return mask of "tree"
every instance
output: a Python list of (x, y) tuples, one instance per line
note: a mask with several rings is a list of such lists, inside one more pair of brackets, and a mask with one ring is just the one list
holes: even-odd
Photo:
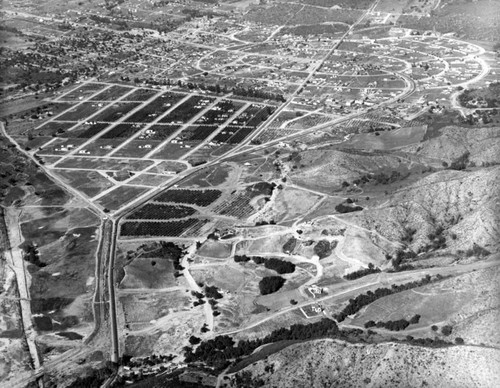
[(446, 325), (441, 328), (441, 333), (446, 336), (449, 336), (452, 332), (452, 327), (448, 325)]

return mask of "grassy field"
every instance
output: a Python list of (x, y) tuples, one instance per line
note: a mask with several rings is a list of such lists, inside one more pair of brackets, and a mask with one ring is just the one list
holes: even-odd
[(143, 288), (146, 289), (158, 289), (171, 287), (177, 284), (174, 275), (174, 269), (171, 261), (160, 258), (139, 258), (134, 259), (132, 262), (124, 267), (125, 271), (125, 276), (120, 284), (120, 288), (129, 289)]
[(106, 86), (104, 84), (92, 83), (87, 83), (79, 87), (78, 87), (69, 93), (65, 95), (60, 97), (61, 100), (68, 101), (77, 101), (88, 97), (100, 90)]
[(139, 175), (131, 180), (129, 183), (133, 186), (134, 185), (144, 185), (153, 187), (157, 187), (162, 184), (172, 179), (172, 177), (163, 175), (145, 173), (140, 175)]
[(125, 158), (123, 159), (98, 159), (82, 157), (69, 157), (61, 163), (56, 166), (59, 168), (73, 168), (93, 170), (119, 171), (125, 169), (133, 171), (143, 170), (154, 162), (147, 160), (130, 160)]
[(104, 207), (110, 210), (115, 210), (121, 207), (125, 204), (140, 196), (141, 194), (145, 193), (148, 189), (140, 187), (126, 186), (120, 186), (97, 200), (98, 203)]
[(113, 186), (112, 182), (99, 173), (95, 171), (85, 171), (63, 170), (57, 170), (57, 174), (63, 178), (68, 184), (82, 192), (86, 195), (91, 198), (95, 196), (101, 192)]
[(224, 184), (229, 176), (230, 167), (226, 165), (220, 165), (203, 169), (188, 179), (183, 181), (181, 185), (183, 187), (192, 187), (196, 188), (215, 187)]
[(228, 258), (231, 252), (232, 243), (225, 243), (208, 239), (197, 251), (198, 255), (207, 257), (216, 258)]

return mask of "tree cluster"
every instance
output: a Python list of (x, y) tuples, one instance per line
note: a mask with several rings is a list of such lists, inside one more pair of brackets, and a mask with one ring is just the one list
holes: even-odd
[(39, 252), (34, 245), (30, 244), (29, 244), (24, 247), (24, 259), (33, 264), (39, 267), (44, 267), (47, 265), (40, 260)]
[[(399, 285), (392, 284), (391, 288), (378, 288), (373, 292), (369, 291), (365, 294), (358, 295), (356, 298), (350, 299), (348, 305), (341, 311), (333, 316), (338, 322), (342, 322), (347, 317), (356, 313), (366, 306), (383, 297), (400, 292), (425, 285), (431, 282), (431, 275), (427, 275), (419, 281), (415, 281)], [(443, 278), (436, 275), (436, 280)]]
[(378, 273), (382, 271), (371, 263), (369, 263), (368, 268), (361, 269), (350, 273), (344, 276), (345, 279), (350, 280), (354, 280), (374, 273)]
[(283, 95), (275, 93), (268, 92), (261, 90), (257, 89), (240, 87), (232, 88), (232, 93), (239, 96), (256, 98), (268, 100), (273, 100), (281, 102), (285, 102), (286, 100)]
[(99, 369), (92, 369), (87, 373), (85, 377), (77, 377), (76, 380), (71, 383), (68, 387), (71, 388), (98, 388), (115, 372), (109, 364), (104, 367)]
[(378, 184), (387, 185), (406, 178), (409, 174), (409, 172), (404, 175), (400, 172), (396, 170), (392, 170), (390, 174), (382, 172), (375, 174), (366, 174), (357, 179), (352, 182), (358, 186), (364, 183), (373, 182), (374, 184)]
[(366, 328), (375, 327), (380, 328), (384, 328), (391, 331), (396, 331), (405, 330), (410, 324), (414, 324), (418, 323), (420, 319), (420, 315), (416, 314), (409, 321), (405, 319), (394, 320), (390, 320), (385, 322), (381, 321), (375, 322), (371, 320), (365, 323), (364, 326)]
[(469, 162), (470, 153), (467, 151), (459, 157), (450, 163), (449, 169), (458, 170), (458, 171), (466, 169), (467, 166)]
[(335, 248), (337, 245), (337, 241), (334, 241), (330, 243), (328, 240), (320, 240), (314, 247), (313, 249), (315, 254), (321, 259), (322, 259), (329, 256)]
[(414, 267), (410, 264), (403, 264), (404, 261), (409, 260), (410, 260), (416, 257), (417, 255), (416, 253), (410, 250), (398, 250), (396, 253), (395, 257), (392, 258), (393, 271), (391, 272), (397, 272), (414, 269)]
[(272, 333), (263, 338), (252, 340), (240, 340), (236, 346), (232, 337), (226, 336), (218, 336), (213, 339), (202, 342), (194, 351), (189, 347), (185, 348), (186, 363), (190, 363), (200, 361), (218, 369), (223, 369), (229, 365), (229, 360), (236, 359), (250, 354), (259, 347), (265, 344), (286, 340), (304, 340), (328, 336), (330, 337), (339, 335), (339, 330), (337, 325), (334, 321), (325, 318), (318, 322), (304, 325), (300, 324), (293, 325), (289, 328), (282, 328), (274, 330)]
[(358, 211), (364, 210), (362, 209), (364, 208), (358, 205), (352, 205), (343, 203), (336, 205), (335, 210), (339, 213), (348, 213)]
[(182, 259), (184, 252), (183, 248), (180, 247), (173, 242), (169, 242), (161, 241), (159, 251), (157, 251), (158, 255), (159, 256), (164, 259), (168, 259), (172, 261), (175, 271), (182, 271), (184, 268), (180, 263)]
[(279, 276), (267, 276), (269, 277), (264, 277), (259, 283), (259, 288), (261, 295), (265, 295), (273, 293), (279, 290), (284, 284), (286, 280), (283, 278)]
[(222, 299), (223, 297), (223, 295), (221, 294), (216, 286), (205, 286), (205, 293), (208, 298), (218, 299)]
[(293, 263), (283, 260), (276, 258), (267, 258), (256, 256), (249, 257), (245, 255), (234, 255), (234, 262), (247, 262), (251, 260), (258, 264), (264, 264), (265, 268), (276, 271), (279, 274), (293, 273), (296, 267)]
[(472, 247), (464, 252), (464, 254), (468, 257), (474, 256), (479, 257), (483, 257), (487, 256), (491, 254), (491, 252), (475, 243), (474, 243)]
[(443, 249), (447, 246), (446, 242), (446, 238), (443, 234), (445, 230), (446, 229), (442, 226), (440, 225), (436, 227), (435, 231), (431, 233), (427, 236), (429, 239), (429, 243), (425, 245), (425, 246), (421, 248), (424, 251)]
[(295, 237), (291, 237), (283, 246), (282, 249), (285, 254), (291, 254), (294, 250), (297, 244), (297, 240)]

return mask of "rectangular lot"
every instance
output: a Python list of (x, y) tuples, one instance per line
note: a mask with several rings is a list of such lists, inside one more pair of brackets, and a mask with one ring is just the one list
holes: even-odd
[(93, 118), (92, 117), (93, 121), (108, 122), (114, 122), (123, 117), (128, 113), (134, 109), (139, 106), (139, 103), (131, 102), (118, 102), (112, 104), (107, 108)]
[(133, 89), (130, 87), (121, 86), (117, 85), (114, 85), (91, 98), (92, 101), (113, 101), (119, 98), (125, 94), (131, 91)]
[(171, 159), (175, 160), (180, 158), (190, 151), (193, 147), (198, 145), (191, 142), (189, 142), (193, 144), (174, 144), (170, 143), (165, 145), (156, 152), (150, 157), (153, 159)]
[(91, 198), (97, 195), (103, 191), (113, 186), (112, 182), (96, 171), (86, 171), (64, 170), (57, 170), (57, 174), (68, 184), (82, 192), (86, 195)]
[(76, 101), (81, 100), (87, 98), (98, 91), (103, 89), (107, 86), (105, 84), (95, 83), (87, 83), (75, 89), (66, 95), (59, 97), (60, 100), (67, 101)]
[(178, 107), (158, 121), (161, 123), (176, 124), (182, 124), (187, 122), (194, 116), (211, 104), (215, 99), (210, 97), (200, 96), (192, 96), (192, 97), (178, 106)]
[(148, 140), (133, 140), (128, 142), (125, 146), (116, 151), (112, 156), (129, 157), (140, 158), (144, 156), (160, 144), (160, 141)]
[(64, 121), (82, 121), (94, 114), (106, 105), (102, 103), (92, 102), (85, 102), (70, 109), (61, 115), (57, 117), (57, 120)]
[(134, 124), (130, 123), (122, 123), (115, 126), (111, 129), (102, 135), (101, 138), (106, 139), (122, 138), (124, 139), (129, 137), (142, 130), (145, 126), (145, 124), (139, 123)]
[(146, 188), (129, 186), (124, 185), (116, 188), (107, 194), (97, 200), (100, 205), (110, 210), (116, 210), (148, 191), (149, 189)]
[(173, 105), (186, 96), (184, 94), (176, 93), (165, 93), (158, 97), (127, 119), (127, 122), (152, 122), (159, 116), (166, 111)]
[(66, 122), (50, 121), (43, 125), (37, 129), (30, 131), (33, 135), (40, 136), (51, 136), (55, 134), (62, 135), (70, 128), (77, 124), (74, 122)]
[(146, 89), (138, 89), (123, 99), (123, 101), (139, 101), (137, 102), (145, 101), (151, 98), (156, 94), (158, 93), (158, 90)]
[(78, 157), (69, 157), (56, 166), (59, 168), (66, 168), (81, 169), (94, 170), (117, 171), (123, 170), (136, 171), (141, 171), (154, 163), (149, 160), (134, 160), (125, 158), (123, 159), (99, 158), (85, 157)]
[(222, 100), (209, 110), (201, 117), (194, 123), (199, 124), (210, 125), (217, 124), (221, 124), (228, 120), (234, 113), (244, 105), (241, 103), (229, 100)]
[(38, 155), (65, 155), (72, 151), (79, 146), (85, 142), (85, 139), (63, 138), (57, 138), (56, 140), (45, 146), (36, 153)]

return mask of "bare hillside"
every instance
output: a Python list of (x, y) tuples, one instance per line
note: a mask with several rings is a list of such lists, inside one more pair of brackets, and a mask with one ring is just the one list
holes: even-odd
[(498, 200), (498, 194), (500, 190), (500, 167), (494, 167), (469, 172), (446, 170), (435, 173), (395, 193), (386, 204), (378, 208), (366, 209), (362, 212), (342, 216), (358, 224), (371, 229), (375, 229), (388, 238), (396, 240), (404, 239), (407, 232), (411, 229), (415, 231), (415, 235), (407, 240), (414, 249), (418, 249), (432, 243), (433, 238), (428, 237), (436, 232), (440, 228), (445, 229), (440, 234), (445, 237), (447, 246), (456, 249), (469, 249), (475, 243), (489, 250), (497, 250), (500, 239), (500, 206)]
[(466, 153), (470, 153), (469, 160), (478, 166), (500, 162), (500, 128), (485, 127), (481, 128), (466, 128), (453, 126), (440, 129), (438, 136), (429, 139), (420, 144), (415, 144), (403, 149), (404, 151), (425, 157), (438, 158), (450, 163)]
[(273, 355), (246, 368), (255, 380), (263, 380), (263, 387), (292, 387), (296, 388), (337, 387), (441, 387), (445, 388), (472, 387), (495, 387), (500, 378), (500, 351), (496, 349), (476, 347), (460, 346), (435, 349), (388, 343), (375, 345), (352, 345), (335, 342), (331, 340), (320, 340), (311, 342), (293, 345)]
[(406, 162), (396, 155), (392, 155), (385, 153), (370, 153), (361, 151), (347, 150), (338, 150), (327, 148), (328, 149), (306, 151), (300, 154), (300, 160), (294, 162), (299, 168), (291, 173), (291, 177), (294, 182), (307, 186), (319, 188), (337, 188), (341, 186), (342, 182), (354, 180), (367, 173), (377, 172), (405, 168)]

